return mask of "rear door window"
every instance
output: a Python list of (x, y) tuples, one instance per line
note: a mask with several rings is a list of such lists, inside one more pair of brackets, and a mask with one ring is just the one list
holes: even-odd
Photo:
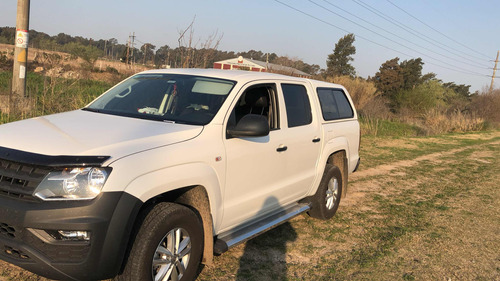
[(354, 117), (354, 113), (352, 108), (345, 94), (341, 89), (327, 88), (318, 88), (317, 93), (320, 101), (323, 118), (327, 121), (332, 120), (350, 118)]
[(285, 102), (287, 118), (288, 120), (288, 127), (294, 127), (306, 125), (312, 123), (312, 117), (311, 108), (306, 88), (302, 85), (292, 84), (283, 84), (281, 85)]

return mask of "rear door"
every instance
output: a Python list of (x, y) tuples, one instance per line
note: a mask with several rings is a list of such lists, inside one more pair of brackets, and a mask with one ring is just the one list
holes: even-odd
[(312, 105), (310, 89), (307, 84), (295, 83), (281, 83), (280, 88), (284, 103), (284, 108), (286, 112), (286, 122), (283, 122), (284, 126), (283, 131), (285, 135), (287, 148), (286, 153), (286, 158), (285, 175), (287, 183), (287, 191), (290, 200), (295, 200), (304, 196), (310, 189), (316, 177), (317, 162), (319, 157), (322, 141), (320, 137), (320, 124), (317, 113)]

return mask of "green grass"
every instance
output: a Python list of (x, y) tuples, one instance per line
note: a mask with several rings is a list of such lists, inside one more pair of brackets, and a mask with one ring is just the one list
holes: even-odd
[[(409, 138), (389, 136), (383, 137), (368, 135), (362, 136), (361, 143), (361, 168), (365, 169), (370, 168), (384, 164), (391, 164), (396, 161), (407, 160), (411, 160), (427, 154), (450, 150), (471, 145), (476, 145), (488, 142), (490, 140), (481, 138), (476, 139), (462, 138), (460, 136), (467, 136), (474, 133), (461, 133), (459, 134), (450, 134), (439, 136), (435, 136), (431, 138), (427, 137), (413, 137)], [(500, 139), (498, 137), (494, 139)]]
[(370, 135), (382, 137), (391, 136), (399, 137), (416, 136), (424, 134), (419, 127), (401, 122), (379, 119), (368, 118), (364, 117), (360, 117), (359, 119), (362, 132), (365, 135)]

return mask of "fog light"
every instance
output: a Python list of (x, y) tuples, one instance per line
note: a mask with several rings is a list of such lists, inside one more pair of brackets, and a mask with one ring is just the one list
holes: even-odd
[(74, 241), (90, 241), (90, 232), (84, 231), (69, 231), (59, 230), (58, 232), (60, 235), (61, 240)]

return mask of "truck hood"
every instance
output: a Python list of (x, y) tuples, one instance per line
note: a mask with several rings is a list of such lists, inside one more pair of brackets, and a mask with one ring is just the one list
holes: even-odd
[(6, 124), (0, 126), (0, 146), (23, 151), (53, 156), (68, 155), (78, 156), (82, 155), (111, 156), (107, 163), (134, 153), (187, 140), (195, 137), (201, 133), (203, 126), (177, 124), (117, 116), (80, 110), (40, 117)]

